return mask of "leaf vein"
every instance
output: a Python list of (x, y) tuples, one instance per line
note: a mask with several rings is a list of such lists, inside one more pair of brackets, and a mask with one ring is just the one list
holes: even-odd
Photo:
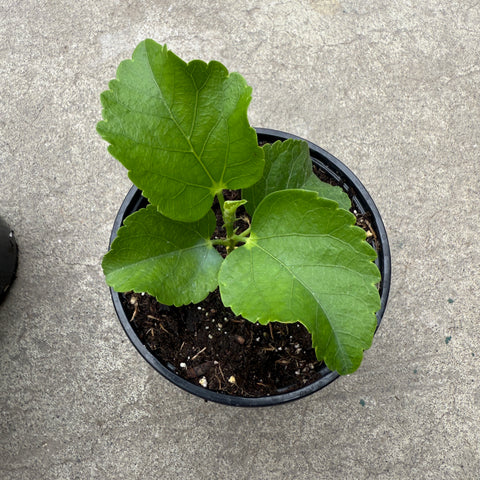
[[(197, 245), (187, 248), (172, 251), (161, 254), (150, 256), (146, 258), (134, 261), (128, 264), (115, 269), (114, 271), (117, 272), (132, 268), (132, 267), (137, 268), (142, 265), (167, 257), (177, 256), (177, 265), (181, 255), (189, 251), (201, 248), (205, 248), (207, 246), (204, 244), (197, 244)], [(128, 249), (118, 249), (117, 252), (124, 250), (130, 250)], [(135, 252), (137, 250), (131, 250)]]
[(203, 162), (200, 157), (195, 150), (191, 141), (191, 138), (185, 133), (171, 108), (167, 103), (165, 97), (161, 88), (157, 80), (154, 75), (150, 57), (148, 57), (148, 61), (150, 68), (150, 73), (154, 82), (158, 89), (161, 99), (178, 129), (182, 135), (187, 141), (191, 149), (193, 154), (208, 176), (213, 184), (214, 182), (213, 178)]

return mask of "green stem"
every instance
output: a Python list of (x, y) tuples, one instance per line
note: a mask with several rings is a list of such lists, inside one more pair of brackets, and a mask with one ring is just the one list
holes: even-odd
[(246, 243), (248, 239), (241, 234), (239, 235), (235, 235), (232, 237), (236, 245), (239, 242)]
[(215, 246), (216, 245), (228, 246), (226, 245), (229, 243), (226, 239), (220, 238), (215, 239), (211, 240), (211, 244)]
[(243, 241), (246, 241), (245, 237), (246, 237), (250, 234), (251, 228), (252, 227), (248, 227), (246, 230), (239, 234), (238, 234), (234, 236), (243, 239)]
[(223, 191), (216, 194), (220, 206), (226, 232), (226, 239), (216, 239), (212, 241), (212, 245), (221, 245), (225, 246), (227, 250), (227, 254), (233, 250), (239, 242), (246, 243), (246, 236), (250, 233), (250, 228), (238, 235), (235, 233), (234, 224), (237, 219), (236, 215), (236, 211), (239, 206), (245, 203), (243, 200), (226, 202), (223, 195)]
[(216, 245), (221, 245), (227, 247), (227, 249), (230, 247), (235, 247), (237, 243), (242, 242), (240, 243), (245, 243), (247, 242), (247, 238), (240, 235), (233, 235), (230, 239), (226, 239), (220, 238), (211, 240), (211, 244), (215, 246)]
[(222, 191), (221, 191), (217, 193), (217, 199), (218, 199), (222, 214), (222, 218), (224, 215), (224, 205), (225, 201), (224, 196)]
[(229, 203), (229, 207), (225, 208), (225, 202), (224, 205), (224, 209), (223, 207), (222, 212), (224, 223), (224, 228), (226, 229), (226, 233), (227, 239), (231, 239), (234, 234), (234, 229), (233, 225), (236, 220), (236, 209), (231, 208), (230, 204)]

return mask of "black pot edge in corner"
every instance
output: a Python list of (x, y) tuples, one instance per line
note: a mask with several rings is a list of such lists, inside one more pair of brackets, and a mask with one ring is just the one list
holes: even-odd
[[(338, 372), (333, 372), (324, 366), (321, 378), (309, 385), (293, 391), (276, 395), (253, 398), (229, 395), (215, 392), (193, 384), (179, 376), (172, 370), (155, 358), (136, 335), (123, 308), (119, 294), (110, 288), (112, 298), (116, 312), (122, 326), (130, 340), (141, 355), (154, 369), (178, 387), (207, 401), (212, 401), (226, 405), (250, 407), (271, 406), (285, 403), (305, 397), (325, 387), (339, 377)], [(351, 191), (354, 195), (353, 200), (357, 209), (361, 213), (370, 212), (372, 226), (377, 234), (380, 245), (377, 262), (382, 278), (380, 285), (381, 307), (377, 314), (377, 329), (380, 324), (387, 304), (391, 278), (391, 258), (388, 240), (385, 228), (379, 212), (368, 192), (356, 176), (339, 160), (313, 143), (308, 142), (313, 162), (325, 170), (337, 180), (341, 182), (346, 192)], [(119, 210), (114, 223), (110, 240), (110, 245), (115, 237), (118, 230), (127, 216), (146, 205), (146, 201), (134, 185), (125, 198)], [(302, 138), (276, 130), (256, 128), (259, 141), (272, 143), (277, 140), (296, 139)]]
[(0, 217), (0, 304), (4, 300), (15, 278), (18, 262), (18, 249), (13, 232), (6, 222)]

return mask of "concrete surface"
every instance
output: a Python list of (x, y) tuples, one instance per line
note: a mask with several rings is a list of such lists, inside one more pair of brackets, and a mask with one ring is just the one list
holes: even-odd
[[(479, 198), (480, 106), (480, 6), (477, 0), (435, 0), (394, 2), (383, 0), (185, 1), (66, 1), (2, 0), (0, 7), (0, 214), (14, 227), (21, 252), (18, 279), (0, 310), (1, 394), (0, 479), (268, 479), (480, 479), (480, 293)], [(130, 56), (135, 45), (147, 36), (163, 42), (184, 58), (218, 59), (244, 75), (255, 90), (250, 112), (252, 124), (289, 131), (323, 146), (354, 170), (368, 188), (383, 215), (391, 241), (394, 273), (391, 297), (383, 323), (359, 371), (302, 401), (272, 409), (246, 410), (207, 404), (182, 392), (158, 376), (130, 346), (116, 318), (100, 268), (114, 216), (130, 185), (122, 166), (110, 158), (94, 127), (100, 116), (99, 96), (115, 73), (119, 61)]]

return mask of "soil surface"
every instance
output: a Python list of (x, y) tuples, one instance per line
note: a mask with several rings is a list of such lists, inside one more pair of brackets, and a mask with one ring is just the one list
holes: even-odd
[[(130, 292), (121, 295), (123, 305), (134, 330), (140, 339), (156, 358), (182, 377), (193, 383), (217, 392), (248, 397), (270, 396), (292, 391), (309, 384), (320, 378), (319, 371), (323, 364), (317, 361), (312, 347), (311, 336), (301, 323), (284, 324), (275, 322), (265, 326), (254, 323), (234, 314), (231, 309), (222, 305), (218, 288), (199, 304), (176, 307), (165, 306), (149, 295)], [(375, 233), (371, 227), (368, 215), (360, 215), (352, 207), (352, 212), (357, 216), (357, 225), (367, 230), (367, 239), (374, 247), (378, 247)], [(250, 219), (242, 206), (237, 211), (238, 221), (235, 225), (239, 233), (248, 227)], [(212, 238), (225, 237), (220, 210), (216, 201), (213, 207), (217, 217), (217, 228)], [(319, 178), (332, 184), (337, 184), (315, 165), (313, 170)], [(226, 191), (225, 200), (240, 199), (239, 191)], [(223, 257), (226, 253), (224, 247), (216, 247)]]
[(222, 304), (218, 290), (209, 295), (203, 302), (179, 307), (171, 307), (160, 304), (152, 297), (146, 294), (129, 293), (124, 295), (125, 308), (138, 337), (157, 358), (185, 379), (215, 391), (248, 397), (273, 395), (296, 389), (319, 378), (317, 371), (320, 365), (311, 346), (311, 337), (305, 327), (299, 323), (291, 324), (272, 323), (266, 326), (255, 324), (235, 314)]

